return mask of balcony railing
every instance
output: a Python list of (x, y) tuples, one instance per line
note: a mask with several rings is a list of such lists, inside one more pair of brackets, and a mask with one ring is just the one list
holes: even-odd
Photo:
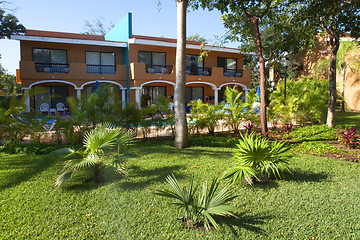
[(243, 70), (226, 70), (228, 71), (224, 71), (224, 76), (227, 77), (242, 77), (243, 75)]
[(70, 70), (69, 65), (70, 64), (61, 64), (43, 63), (35, 63), (35, 70), (36, 72), (49, 73), (69, 73)]
[(198, 68), (194, 67), (186, 67), (186, 74), (188, 75), (192, 75), (207, 76), (211, 76), (211, 70), (213, 69), (209, 68), (197, 67)]
[(87, 63), (86, 68), (87, 73), (92, 74), (115, 74), (116, 70), (116, 67), (113, 65), (88, 65)]
[(146, 72), (148, 73), (165, 74), (170, 74), (172, 71), (172, 67), (174, 66), (162, 65), (146, 65)]

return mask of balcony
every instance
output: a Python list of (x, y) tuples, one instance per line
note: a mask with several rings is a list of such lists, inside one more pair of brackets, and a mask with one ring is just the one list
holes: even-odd
[(226, 70), (228, 71), (224, 71), (224, 76), (227, 77), (240, 77), (240, 79), (243, 75), (243, 70)]
[(45, 73), (69, 73), (70, 71), (69, 64), (61, 64), (43, 63), (35, 63), (35, 70), (36, 72)]
[(87, 64), (86, 67), (86, 72), (90, 74), (115, 74), (116, 72), (116, 66), (112, 65), (91, 65)]
[(99, 68), (94, 68), (91, 73), (88, 73), (88, 69), (86, 63), (80, 63), (72, 62), (68, 64), (57, 66), (55, 66), (59, 64), (54, 64), (51, 66), (40, 65), (36, 64), (32, 61), (20, 61), (20, 78), (23, 80), (29, 80), (34, 81), (46, 79), (67, 80), (75, 81), (77, 82), (90, 81), (102, 79), (106, 80), (119, 81), (123, 80), (126, 81), (127, 69), (125, 65), (118, 64), (115, 66), (107, 67), (109, 66), (103, 66)]
[(196, 67), (198, 68), (194, 67), (186, 67), (186, 73), (187, 75), (200, 76), (211, 76), (212, 70), (212, 68)]
[(167, 65), (146, 65), (146, 67), (145, 68), (147, 73), (166, 74), (170, 74), (172, 72), (173, 66)]

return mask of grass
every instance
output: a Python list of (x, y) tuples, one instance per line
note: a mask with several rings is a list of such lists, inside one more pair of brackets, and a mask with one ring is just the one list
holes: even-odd
[[(196, 182), (201, 183), (219, 174), (233, 163), (232, 157), (232, 148), (222, 145), (207, 147), (199, 141), (199, 145), (194, 140), (191, 147), (183, 150), (174, 149), (168, 141), (141, 142), (135, 144), (134, 149), (139, 158), (133, 158), (126, 164), (129, 172), (128, 176), (113, 175), (111, 169), (103, 169), (105, 180), (102, 184), (85, 183), (91, 172), (78, 173), (64, 189), (55, 190), (54, 185), (55, 177), (61, 172), (62, 161), (50, 155), (28, 155), (0, 153), (0, 239), (29, 239), (33, 238), (46, 239), (76, 238), (85, 239), (259, 239), (265, 238), (274, 239), (355, 239), (360, 237), (360, 223), (358, 217), (360, 213), (360, 193), (358, 189), (360, 164), (305, 155), (297, 155), (291, 161), (292, 174), (285, 174), (285, 178), (267, 184), (251, 186), (239, 185), (235, 190), (239, 197), (233, 201), (235, 205), (241, 208), (238, 219), (224, 218), (221, 233), (214, 230), (207, 232), (183, 229), (180, 218), (182, 214), (175, 207), (170, 205), (168, 200), (151, 194), (152, 190), (166, 188), (165, 177), (170, 174), (174, 174), (181, 184), (187, 183), (194, 174)], [(232, 145), (232, 140), (227, 142)]]
[(338, 111), (337, 113), (336, 111), (336, 125), (340, 125), (348, 127), (354, 126), (359, 128), (360, 126), (360, 113), (358, 112), (342, 112)]

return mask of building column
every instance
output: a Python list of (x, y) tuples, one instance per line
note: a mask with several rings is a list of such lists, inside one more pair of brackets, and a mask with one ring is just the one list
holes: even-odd
[(214, 88), (214, 103), (215, 105), (218, 104), (218, 91), (219, 89), (218, 88)]
[(124, 89), (121, 89), (122, 97), (122, 107), (125, 107), (126, 103), (126, 89), (122, 88)]
[(30, 102), (29, 89), (25, 89), (24, 91), (25, 95), (25, 110), (26, 112), (30, 112)]
[[(81, 100), (81, 89), (76, 89), (77, 91), (77, 97), (80, 102)], [(81, 107), (80, 104), (79, 102), (78, 108), (80, 111)]]
[(141, 88), (135, 88), (135, 97), (136, 103), (139, 109), (141, 109), (141, 103), (140, 92)]
[(77, 89), (77, 96), (78, 100), (81, 100), (81, 89)]

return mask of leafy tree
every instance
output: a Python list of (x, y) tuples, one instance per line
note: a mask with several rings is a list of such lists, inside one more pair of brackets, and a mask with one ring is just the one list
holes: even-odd
[(185, 100), (185, 89), (186, 77), (185, 73), (186, 67), (186, 16), (187, 8), (189, 1), (187, 0), (176, 0), (177, 6), (177, 39), (176, 62), (176, 80), (174, 98), (175, 120), (175, 134), (174, 147), (179, 148), (185, 148), (188, 144), (188, 130), (186, 117)]
[[(337, 55), (336, 66), (336, 70), (340, 72), (341, 77), (342, 81), (342, 105), (341, 107), (342, 111), (345, 111), (345, 88), (346, 78), (348, 71), (353, 73), (360, 77), (360, 57), (356, 53), (360, 51), (359, 47), (359, 43), (352, 41), (341, 41)], [(322, 60), (318, 61), (315, 67), (315, 76), (320, 75), (329, 76), (329, 69), (330, 59), (325, 59), (327, 60)]]
[(186, 39), (192, 41), (202, 42), (203, 44), (207, 44), (207, 42), (206, 38), (199, 35), (200, 34), (197, 34), (188, 36), (187, 37)]
[(336, 103), (337, 94), (336, 85), (336, 70), (337, 54), (340, 44), (340, 38), (346, 32), (350, 33), (350, 36), (356, 38), (360, 37), (360, 2), (356, 0), (311, 0), (309, 1), (302, 1), (302, 11), (300, 11), (304, 21), (316, 27), (326, 35), (330, 49), (330, 64), (329, 68), (330, 72), (329, 77), (329, 91), (328, 106), (327, 125), (330, 127), (334, 127)]
[(26, 29), (25, 28), (22, 24), (20, 24), (18, 20), (14, 15), (10, 14), (6, 14), (4, 7), (5, 1), (0, 1), (0, 38), (11, 38), (9, 37), (13, 34), (18, 34), (25, 33)]
[(13, 75), (7, 72), (0, 64), (0, 90), (5, 90), (7, 95), (14, 93), (20, 93), (20, 83), (19, 85), (16, 81), (16, 77)]
[(267, 135), (266, 96), (265, 62), (274, 56), (279, 56), (286, 51), (296, 51), (303, 45), (309, 43), (306, 41), (302, 41), (309, 33), (311, 28), (305, 27), (301, 24), (293, 22), (296, 21), (292, 18), (293, 12), (297, 10), (295, 6), (287, 4), (287, 2), (277, 0), (255, 1), (251, 0), (239, 1), (234, 1), (228, 0), (224, 1), (202, 0), (193, 3), (194, 8), (202, 7), (210, 10), (217, 9), (224, 13), (223, 18), (225, 26), (230, 30), (229, 38), (234, 41), (241, 41), (241, 50), (246, 51), (255, 51), (257, 55), (260, 69), (261, 120), (261, 124), (262, 134)]
[(102, 19), (98, 18), (93, 23), (89, 21), (86, 20), (84, 26), (85, 31), (84, 34), (96, 35), (103, 36), (107, 33), (107, 31), (111, 29), (111, 28), (115, 25), (111, 23), (109, 27), (106, 27), (102, 21)]

